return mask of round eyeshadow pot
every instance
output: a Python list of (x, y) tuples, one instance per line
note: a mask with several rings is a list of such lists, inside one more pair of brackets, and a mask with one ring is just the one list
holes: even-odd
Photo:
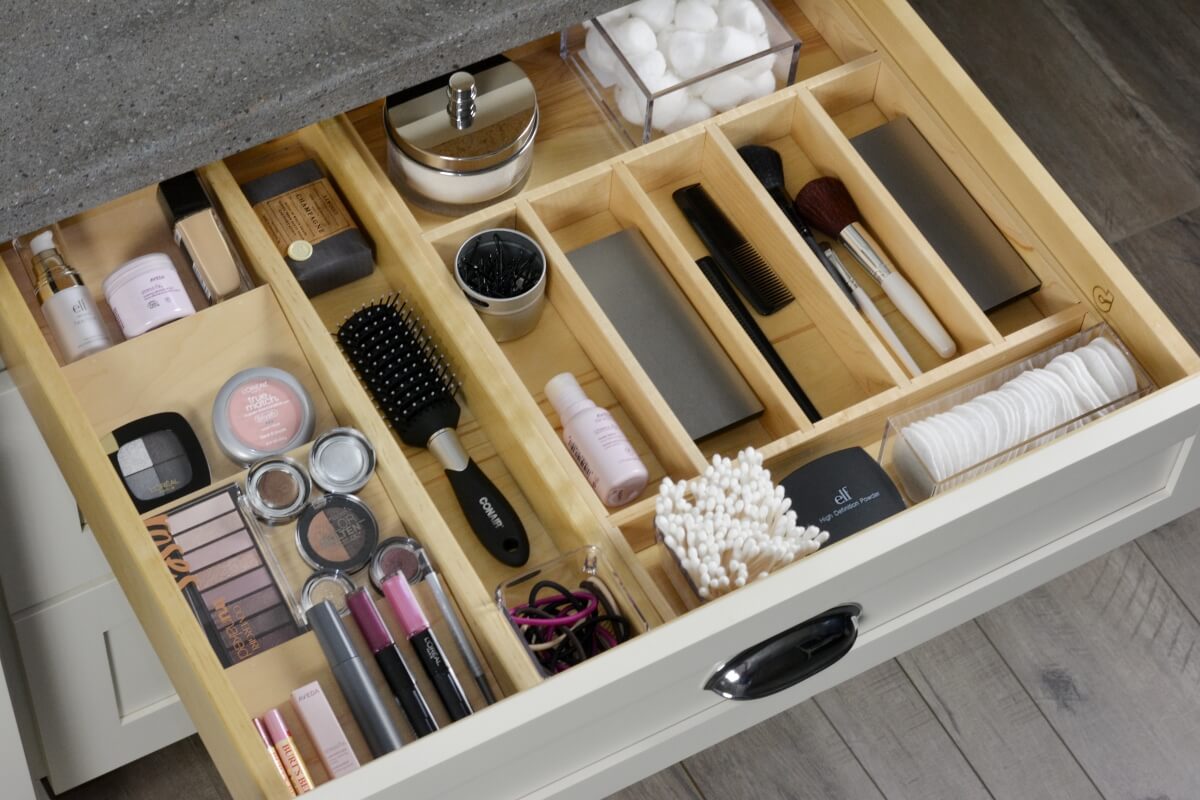
[(310, 396), (299, 380), (286, 371), (271, 367), (256, 367), (239, 372), (229, 379), (220, 390), (214, 402), (212, 418), (214, 432), (221, 448), (230, 459), (246, 467), (265, 458), (284, 454), (309, 440), (315, 426), (315, 412)]
[(370, 479), (374, 471), (376, 460), (374, 448), (366, 437), (358, 430), (341, 426), (325, 432), (314, 441), (308, 457), (309, 469), (313, 482), (328, 493), (351, 493), (362, 489)]
[(294, 521), (309, 502), (311, 491), (311, 482), (309, 476), (301, 465), (293, 459), (285, 456), (279, 456), (256, 462), (247, 473), (245, 491), (246, 500), (256, 517), (269, 524), (276, 525)]
[(357, 589), (349, 577), (343, 573), (335, 570), (321, 570), (314, 573), (306, 580), (301, 593), (301, 609), (306, 612), (312, 607), (324, 601), (329, 601), (337, 608), (339, 612), (344, 614), (347, 609), (346, 596)]
[(296, 531), (297, 546), (303, 559), (315, 569), (337, 570), (352, 574), (367, 566), (378, 543), (378, 522), (369, 507), (353, 495), (329, 494), (315, 500), (304, 509), (300, 516)]
[(410, 585), (415, 584), (424, 578), (428, 571), (428, 559), (424, 557), (422, 545), (416, 540), (408, 537), (392, 537), (380, 543), (371, 561), (370, 570), (370, 579), (373, 586), (382, 594), (382, 582), (394, 574), (403, 574)]

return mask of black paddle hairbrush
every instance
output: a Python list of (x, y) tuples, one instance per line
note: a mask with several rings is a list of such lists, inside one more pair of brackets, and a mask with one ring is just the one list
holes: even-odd
[(492, 556), (508, 566), (523, 566), (531, 553), (528, 538), (520, 519), (508, 501), (468, 455), (454, 432), (462, 412), (455, 398), (458, 384), (440, 350), (425, 334), (421, 319), (395, 294), (358, 309), (343, 322), (336, 335), (339, 344), (384, 415), (406, 445), (428, 448), (441, 463), (464, 513), (476, 536)]

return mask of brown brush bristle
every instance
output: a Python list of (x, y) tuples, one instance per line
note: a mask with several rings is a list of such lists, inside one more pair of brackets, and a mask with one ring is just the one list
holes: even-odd
[(815, 227), (828, 236), (836, 238), (848, 226), (861, 220), (861, 216), (853, 199), (843, 183), (835, 177), (822, 177), (809, 182), (800, 190), (794, 201), (794, 208)]

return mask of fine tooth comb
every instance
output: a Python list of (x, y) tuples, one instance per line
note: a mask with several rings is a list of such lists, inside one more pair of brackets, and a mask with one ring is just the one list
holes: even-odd
[(768, 316), (784, 307), (795, 298), (771, 267), (733, 225), (700, 184), (694, 184), (674, 191), (673, 199), (723, 272), (758, 313)]
[(478, 539), (493, 557), (512, 568), (526, 564), (531, 547), (522, 523), (509, 502), (469, 456), (455, 432), (462, 411), (455, 398), (459, 385), (443, 354), (427, 335), (420, 317), (396, 294), (366, 305), (349, 316), (337, 330), (336, 339), (383, 414), (405, 444), (430, 450), (441, 462), (463, 512)]

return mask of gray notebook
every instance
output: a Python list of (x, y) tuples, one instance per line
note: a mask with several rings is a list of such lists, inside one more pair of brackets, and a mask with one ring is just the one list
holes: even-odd
[(982, 310), (988, 312), (1037, 290), (1042, 283), (907, 117), (898, 119), (853, 138), (853, 145)]
[(693, 440), (699, 440), (763, 413), (763, 406), (641, 234), (635, 230), (625, 230), (568, 253), (569, 261)]

